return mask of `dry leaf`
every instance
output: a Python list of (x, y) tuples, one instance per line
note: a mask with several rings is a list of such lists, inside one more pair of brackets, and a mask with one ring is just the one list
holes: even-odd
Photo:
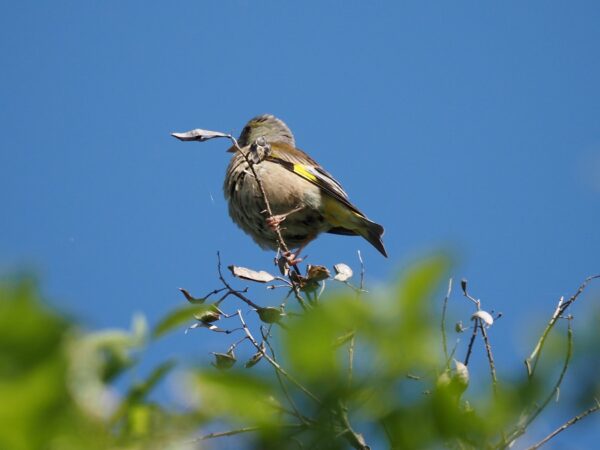
[(229, 137), (229, 135), (221, 132), (199, 129), (195, 129), (186, 132), (176, 133), (171, 133), (172, 136), (182, 141), (198, 141), (202, 142), (211, 139), (225, 137)]
[(346, 281), (352, 277), (353, 276), (353, 272), (351, 268), (347, 265), (343, 263), (340, 263), (333, 266), (336, 273), (334, 277), (335, 280), (342, 282)]
[(331, 275), (330, 272), (326, 267), (318, 265), (308, 265), (307, 270), (307, 281), (318, 282), (328, 279)]
[(275, 280), (275, 277), (269, 273), (265, 271), (256, 271), (246, 268), (232, 265), (228, 267), (229, 269), (235, 277), (252, 281), (263, 283), (267, 283)]
[(480, 310), (476, 312), (471, 316), (471, 320), (473, 320), (477, 318), (483, 321), (484, 324), (488, 327), (489, 327), (493, 324), (494, 320), (491, 314), (485, 311), (481, 310)]

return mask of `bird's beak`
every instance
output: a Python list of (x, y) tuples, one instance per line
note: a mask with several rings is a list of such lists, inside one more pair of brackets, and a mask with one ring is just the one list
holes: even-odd
[(235, 146), (231, 146), (228, 150), (227, 148), (227, 152), (231, 153), (235, 153), (237, 151)]

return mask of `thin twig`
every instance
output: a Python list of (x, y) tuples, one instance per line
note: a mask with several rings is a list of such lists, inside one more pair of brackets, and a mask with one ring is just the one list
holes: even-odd
[(443, 349), (446, 362), (447, 362), (447, 369), (450, 368), (448, 351), (447, 346), (446, 321), (447, 306), (452, 289), (453, 280), (454, 279), (450, 278), (448, 283), (448, 287), (446, 295), (444, 299), (443, 304), (441, 322), (441, 328)]
[(353, 371), (354, 365), (353, 360), (354, 360), (355, 338), (355, 334), (356, 333), (352, 332), (352, 336), (349, 342), (348, 351), (348, 387), (351, 388), (353, 380)]
[[(472, 349), (478, 332), (477, 319), (473, 327), (473, 332), (470, 339), (468, 346), (467, 352), (464, 363), (467, 367), (472, 351)], [(468, 283), (466, 279), (461, 279), (461, 288), (464, 296), (471, 301), (476, 305), (477, 311), (481, 311), (481, 304), (480, 300), (476, 299), (469, 294), (467, 288), (467, 283)]]
[[(274, 370), (279, 384), (285, 396), (293, 411), (293, 415), (297, 417), (301, 421), (305, 424), (309, 424), (312, 420), (304, 416), (299, 410), (289, 392), (278, 370)], [(265, 342), (271, 353), (273, 360), (277, 362), (277, 361), (274, 349), (269, 340), (271, 326), (269, 326), (267, 333), (263, 333), (261, 329), (261, 333), (264, 342)]]
[(562, 383), (569, 366), (572, 355), (573, 339), (573, 333), (571, 321), (573, 317), (567, 317), (568, 322), (567, 339), (567, 349), (564, 363), (559, 376), (553, 388), (542, 404), (536, 407), (536, 408), (517, 429), (510, 433), (508, 439), (504, 440), (500, 448), (504, 448), (507, 446), (511, 446), (517, 438), (524, 434), (524, 433), (529, 426), (547, 406), (551, 402)]
[(489, 364), (492, 382), (492, 387), (495, 397), (498, 394), (497, 389), (497, 378), (494, 360), (492, 352), (492, 348), (485, 328), (482, 319), (478, 318), (475, 320), (478, 324), (484, 341), (487, 357)]
[[(471, 354), (474, 342), (478, 332), (478, 329), (481, 330), (482, 337), (484, 341), (486, 352), (489, 364), (492, 381), (492, 386), (494, 394), (497, 395), (497, 379), (495, 366), (491, 346), (489, 340), (483, 321), (480, 317), (473, 317), (474, 320), (473, 331), (468, 347), (468, 349), (464, 364), (467, 365)], [(467, 289), (467, 279), (461, 279), (461, 287), (464, 296), (475, 304), (477, 311), (481, 311), (481, 301), (470, 295)]]
[[(352, 336), (349, 342), (348, 351), (348, 385), (349, 389), (352, 385), (354, 365), (355, 336), (355, 330), (351, 330)], [(356, 292), (358, 299), (364, 291), (365, 266), (360, 250), (358, 250), (357, 253), (360, 264), (360, 282), (358, 290)]]
[(260, 430), (260, 427), (256, 426), (251, 426), (242, 428), (238, 429), (222, 432), (215, 432), (199, 437), (193, 441), (198, 441), (212, 439), (222, 437), (231, 436), (243, 433), (252, 432)]
[(225, 279), (222, 273), (221, 266), (220, 252), (217, 252), (218, 262), (218, 272), (219, 278), (224, 285), (228, 290), (228, 294), (233, 295), (237, 297), (248, 305), (256, 309), (260, 309), (261, 307), (248, 298), (239, 291), (234, 290), (231, 286)]
[[(265, 205), (265, 209), (270, 219), (273, 217), (272, 209), (262, 182), (255, 169), (253, 163), (248, 156), (248, 153), (243, 151), (234, 137), (229, 134), (227, 136), (232, 142), (237, 151), (242, 155), (252, 173), (252, 174), (256, 181)], [(285, 254), (291, 253), (282, 235), (280, 226), (277, 222), (274, 228), (276, 234), (277, 242), (279, 249)], [(300, 294), (300, 288), (296, 282), (292, 277), (289, 277), (295, 297), (302, 307), (305, 310), (307, 307), (306, 303)], [(291, 266), (295, 272), (300, 276), (300, 271), (295, 263)]]
[(323, 402), (311, 392), (280, 366), (265, 350), (262, 346), (260, 346), (250, 331), (242, 315), (241, 310), (237, 309), (237, 314), (244, 331), (251, 342), (254, 346), (273, 367), (283, 376), (296, 386), (310, 398), (318, 404)]
[[(256, 181), (264, 202), (265, 204), (265, 209), (269, 217), (273, 217), (273, 213), (265, 190), (262, 181), (258, 175), (254, 167), (254, 163), (250, 159), (247, 152), (244, 152), (237, 142), (237, 140), (231, 135), (226, 136), (231, 140), (237, 152), (239, 152), (243, 157), (251, 171)], [(277, 236), (278, 244), (279, 248), (284, 252), (289, 253), (289, 249), (282, 236), (280, 228), (278, 224), (275, 225), (274, 230)]]
[(476, 337), (478, 331), (478, 327), (477, 326), (473, 326), (473, 332), (470, 339), (467, 350), (467, 353), (465, 357), (464, 364), (466, 366), (468, 366), (469, 361), (472, 350)]
[(600, 274), (587, 277), (574, 294), (566, 301), (564, 301), (564, 297), (561, 297), (553, 314), (531, 354), (525, 361), (529, 378), (533, 377), (545, 342), (551, 330), (557, 321), (576, 300), (585, 289), (590, 281), (600, 278)]
[(353, 429), (349, 420), (346, 406), (340, 401), (338, 405), (337, 413), (338, 413), (340, 421), (342, 425), (345, 429), (339, 434), (344, 436), (348, 442), (353, 447), (358, 450), (369, 450), (370, 448), (367, 444), (362, 434), (358, 433)]
[(599, 410), (600, 410), (600, 403), (596, 399), (596, 404), (592, 407), (585, 411), (572, 418), (566, 422), (543, 439), (537, 443), (527, 449), (528, 450), (535, 450), (547, 443), (550, 440), (560, 433), (573, 425), (577, 422), (589, 415)]
[(476, 305), (478, 311), (481, 310), (481, 304), (480, 300), (477, 299), (470, 295), (467, 290), (467, 285), (468, 281), (466, 279), (462, 279), (461, 282), (461, 288), (465, 297), (471, 301)]
[[(243, 433), (258, 431), (265, 427), (254, 426), (251, 426), (222, 432), (215, 432), (207, 434), (193, 440), (192, 442), (195, 442), (223, 437), (231, 436)], [(281, 428), (303, 428), (306, 426), (302, 424), (284, 424)]]
[(357, 251), (357, 252), (360, 263), (361, 270), (360, 273), (360, 285), (359, 287), (360, 291), (364, 292), (364, 286), (365, 270), (365, 266), (360, 250)]
[(195, 304), (199, 304), (204, 303), (207, 299), (213, 295), (217, 294), (227, 289), (226, 287), (219, 289), (215, 289), (210, 292), (204, 296), (202, 297), (193, 297), (187, 290), (183, 288), (179, 288), (180, 291), (184, 296), (188, 302)]

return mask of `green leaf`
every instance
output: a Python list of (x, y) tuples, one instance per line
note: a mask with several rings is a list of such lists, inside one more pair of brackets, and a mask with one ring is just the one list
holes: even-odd
[(153, 337), (157, 338), (179, 327), (184, 324), (199, 318), (213, 310), (215, 306), (211, 304), (205, 305), (199, 304), (201, 305), (189, 305), (176, 309), (163, 318), (156, 326), (153, 331)]
[(225, 371), (203, 371), (192, 375), (191, 382), (191, 387), (195, 389), (200, 398), (201, 411), (215, 419), (227, 418), (234, 422), (245, 426), (258, 424), (265, 425), (272, 424), (277, 416), (277, 410), (273, 408), (272, 398), (273, 394), (271, 385), (263, 379), (254, 376), (249, 372)]
[(229, 351), (228, 353), (221, 353), (213, 352), (215, 359), (214, 366), (219, 369), (224, 370), (230, 369), (237, 361), (233, 351)]

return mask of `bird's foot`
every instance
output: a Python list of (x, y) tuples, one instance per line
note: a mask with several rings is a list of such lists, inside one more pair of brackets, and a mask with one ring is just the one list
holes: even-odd
[(295, 254), (289, 251), (288, 252), (284, 252), (282, 255), (285, 259), (288, 265), (290, 266), (294, 266), (298, 264), (303, 261), (303, 258), (299, 257), (300, 251), (299, 251)]
[(277, 230), (282, 222), (290, 215), (299, 211), (305, 207), (301, 205), (283, 214), (272, 215), (272, 216), (266, 218), (266, 222), (268, 227), (273, 231)]
[(273, 231), (276, 231), (279, 227), (282, 222), (286, 219), (287, 215), (288, 214), (282, 214), (278, 215), (274, 215), (266, 218), (266, 223), (269, 228)]

